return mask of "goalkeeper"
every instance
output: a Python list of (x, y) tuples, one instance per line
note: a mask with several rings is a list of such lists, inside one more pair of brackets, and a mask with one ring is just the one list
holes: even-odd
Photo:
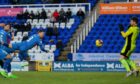
[(136, 77), (137, 77), (139, 73), (138, 69), (137, 69), (136, 65), (130, 58), (131, 55), (134, 51), (136, 47), (136, 41), (139, 34), (139, 29), (137, 25), (138, 23), (138, 18), (136, 17), (132, 17), (130, 23), (130, 25), (127, 31), (125, 33), (124, 30), (123, 24), (122, 26), (121, 24), (119, 25), (122, 37), (125, 38), (125, 44), (121, 51), (121, 54), (120, 61), (125, 68), (127, 72), (126, 77), (127, 75), (127, 77), (132, 75), (134, 72)]

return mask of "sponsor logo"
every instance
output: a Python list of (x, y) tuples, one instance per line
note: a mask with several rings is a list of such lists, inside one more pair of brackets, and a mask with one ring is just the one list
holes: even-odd
[(61, 63), (54, 63), (54, 68), (61, 68)]
[(114, 68), (114, 63), (107, 63), (107, 68)]
[(106, 71), (125, 71), (125, 70), (121, 63), (119, 62), (109, 62), (111, 63), (107, 62), (106, 65)]
[(122, 68), (124, 67), (120, 64), (118, 63), (114, 64), (116, 63), (107, 63), (107, 69), (112, 68), (110, 69), (118, 68)]

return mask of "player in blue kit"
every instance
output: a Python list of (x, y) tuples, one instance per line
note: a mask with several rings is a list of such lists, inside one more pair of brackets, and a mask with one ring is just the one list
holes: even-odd
[[(11, 52), (8, 50), (10, 50), (8, 46), (6, 46), (10, 43), (11, 39), (12, 41), (14, 37), (13, 33), (12, 36), (10, 32), (11, 26), (8, 24), (7, 23), (1, 31), (0, 29), (0, 58), (1, 62), (4, 62), (2, 66), (4, 66), (1, 68), (4, 68), (0, 70), (0, 74), (5, 77), (8, 77), (6, 76), (11, 77), (17, 77), (12, 74), (11, 73), (11, 64), (10, 63), (7, 65), (5, 65), (5, 62), (10, 61), (12, 60), (8, 58), (8, 59), (3, 56), (5, 56), (9, 57)], [(4, 69), (6, 69), (8, 73), (8, 74), (7, 76), (4, 72)]]
[[(44, 46), (42, 42), (42, 38), (44, 37), (44, 31), (40, 30), (37, 32), (39, 33), (32, 36), (27, 40), (22, 42), (10, 44), (8, 45), (10, 49), (9, 48), (9, 52), (13, 53), (14, 52), (18, 52), (19, 53), (19, 57), (21, 61), (24, 60), (29, 60), (29, 55), (28, 57), (27, 51), (37, 45), (40, 46), (41, 50), (45, 52), (49, 52), (48, 51), (44, 49)], [(7, 54), (4, 53), (6, 52), (1, 51), (3, 52), (0, 52), (1, 53), (3, 53), (3, 57), (6, 58), (7, 58)], [(6, 69), (7, 67), (8, 69), (8, 66), (11, 61), (4, 62), (5, 65), (7, 65)], [(9, 56), (8, 55), (9, 59), (13, 58), (10, 56)], [(6, 75), (6, 72), (5, 73)]]
[[(0, 30), (2, 30), (5, 25), (4, 23), (0, 23)], [(0, 67), (3, 68), (3, 62), (4, 61), (0, 60)], [(1, 72), (3, 70), (1, 69), (0, 69)]]
[(35, 34), (30, 37), (30, 38), (25, 41), (17, 43), (10, 44), (9, 47), (14, 50), (11, 51), (19, 51), (19, 57), (21, 61), (24, 60), (26, 60), (26, 56), (28, 56), (27, 51), (37, 45), (40, 46), (40, 49), (45, 52), (49, 52), (48, 51), (44, 49), (44, 43), (43, 45), (42, 40), (44, 36), (44, 31), (40, 30), (39, 29), (38, 34)]

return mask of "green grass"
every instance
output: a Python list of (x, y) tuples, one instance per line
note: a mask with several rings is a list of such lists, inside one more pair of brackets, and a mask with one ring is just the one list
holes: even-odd
[(125, 78), (125, 73), (115, 72), (16, 72), (15, 74), (20, 77), (17, 79), (10, 79), (4, 78), (0, 76), (0, 84), (140, 84), (140, 77), (137, 77), (137, 78), (133, 76), (128, 78)]

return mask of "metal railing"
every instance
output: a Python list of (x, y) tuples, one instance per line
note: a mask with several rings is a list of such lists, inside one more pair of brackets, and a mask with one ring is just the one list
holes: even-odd
[(97, 8), (99, 7), (96, 8), (89, 14), (88, 19), (82, 26), (81, 28), (81, 32), (80, 30), (77, 36), (78, 37), (75, 37), (73, 44), (71, 46), (71, 53), (76, 53), (76, 52), (79, 48), (82, 43), (83, 42), (90, 31), (97, 19), (98, 15), (97, 16), (98, 11)]

